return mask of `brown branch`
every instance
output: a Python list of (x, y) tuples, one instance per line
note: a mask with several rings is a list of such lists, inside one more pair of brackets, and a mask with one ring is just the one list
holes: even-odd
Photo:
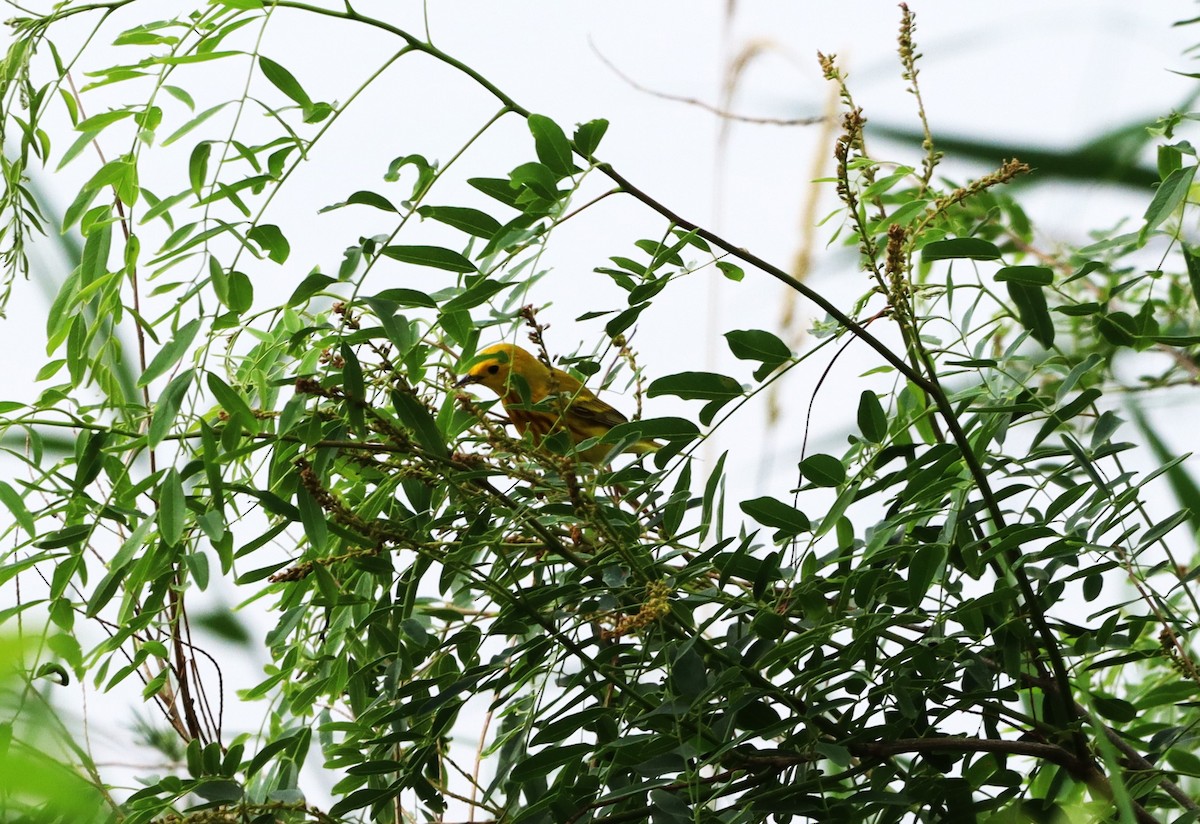
[(187, 728), (188, 740), (198, 739), (205, 743), (200, 723), (195, 711), (188, 671), (189, 660), (185, 653), (182, 635), (183, 615), (184, 610), (180, 593), (172, 588), (169, 594), (170, 612), (169, 625), (171, 629), (171, 640), (174, 647), (175, 661), (172, 665), (180, 691), (180, 702)]
[(1081, 766), (1079, 760), (1069, 751), (1057, 745), (1030, 741), (998, 739), (985, 739), (966, 736), (949, 736), (943, 737), (904, 739), (848, 744), (847, 748), (856, 756), (882, 758), (908, 753), (951, 752), (989, 752), (1029, 756), (1050, 761), (1073, 771)]
[[(1114, 796), (1109, 780), (1090, 758), (1080, 758), (1070, 751), (1058, 745), (1029, 741), (950, 736), (948, 737), (909, 739), (849, 744), (848, 748), (855, 756), (883, 758), (906, 753), (955, 752), (989, 752), (1034, 757), (1056, 764), (1066, 769), (1072, 778), (1085, 784), (1102, 797), (1112, 800)], [(1157, 820), (1143, 807), (1131, 798), (1130, 803), (1138, 824), (1158, 824)]]
[(1076, 708), (1081, 717), (1088, 717), (1091, 724), (1099, 728), (1112, 745), (1130, 762), (1130, 766), (1139, 770), (1156, 773), (1159, 778), (1158, 786), (1161, 790), (1187, 810), (1195, 812), (1200, 811), (1200, 805), (1188, 795), (1175, 783), (1167, 779), (1162, 770), (1151, 763), (1114, 729), (1090, 717), (1083, 706), (1077, 704)]

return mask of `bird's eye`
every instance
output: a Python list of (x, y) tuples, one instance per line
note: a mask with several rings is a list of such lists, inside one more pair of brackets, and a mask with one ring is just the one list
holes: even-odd
[(494, 375), (498, 373), (500, 368), (498, 364), (493, 364), (488, 366), (487, 370), (489, 373)]

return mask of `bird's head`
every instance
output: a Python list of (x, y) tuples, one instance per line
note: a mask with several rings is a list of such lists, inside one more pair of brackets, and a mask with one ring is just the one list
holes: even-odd
[(464, 377), (457, 382), (456, 386), (461, 387), (473, 384), (481, 384), (503, 397), (512, 390), (511, 375), (516, 374), (527, 380), (538, 370), (546, 369), (532, 354), (518, 346), (506, 343), (498, 343), (481, 350), (477, 356), (478, 360), (474, 363)]

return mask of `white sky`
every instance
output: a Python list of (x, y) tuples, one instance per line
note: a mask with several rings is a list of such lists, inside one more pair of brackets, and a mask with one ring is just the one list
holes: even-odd
[[(605, 66), (597, 50), (645, 88), (717, 104), (728, 59), (751, 48), (757, 55), (744, 73), (731, 109), (750, 116), (793, 118), (823, 113), (830, 93), (816, 63), (816, 51), (835, 52), (869, 121), (896, 126), (917, 126), (895, 56), (899, 9), (888, 2), (613, 2), (602, 4), (449, 0), (430, 4), (429, 19), (435, 44), (474, 67), (527, 107), (565, 126), (602, 116), (612, 123), (598, 154), (670, 208), (787, 269), (796, 253), (815, 164), (832, 150), (821, 128), (734, 124), (724, 154), (717, 152), (718, 119), (700, 107), (662, 100), (635, 89)], [(1182, 51), (1200, 35), (1200, 28), (1170, 28), (1170, 22), (1195, 14), (1192, 3), (1058, 2), (963, 3), (958, 0), (914, 0), (924, 100), (935, 135), (978, 137), (1066, 149), (1115, 127), (1164, 114), (1183, 99), (1195, 83), (1167, 71), (1196, 69)], [(286, 295), (314, 265), (334, 273), (343, 249), (361, 234), (387, 230), (387, 216), (358, 207), (318, 216), (317, 209), (364, 188), (401, 200), (400, 189), (381, 180), (389, 159), (414, 152), (444, 162), (495, 108), (490, 98), (422, 55), (405, 57), (339, 122), (265, 218), (284, 227), (293, 247), (286, 266), (246, 262), (261, 302)], [(739, 285), (706, 273), (671, 288), (641, 320), (635, 342), (649, 378), (708, 367), (748, 381), (751, 367), (729, 357), (720, 334), (731, 329), (765, 328), (792, 339), (808, 326), (810, 307), (799, 305), (800, 319), (788, 333), (778, 329), (785, 288), (753, 271)], [(563, 352), (601, 340), (603, 319), (579, 326), (572, 320), (586, 310), (623, 307), (623, 295), (593, 270), (610, 255), (631, 254), (633, 240), (661, 233), (663, 223), (633, 203), (610, 199), (585, 218), (563, 225), (542, 264), (554, 270), (538, 285), (533, 302), (552, 304), (541, 317), (552, 324), (548, 341)], [(291, 69), (314, 99), (342, 101), (396, 43), (328, 20), (317, 25), (296, 12), (279, 11), (263, 42), (263, 53)], [(819, 369), (803, 368), (780, 383), (787, 416), (776, 432), (764, 432), (762, 405), (746, 410), (730, 475), (742, 497), (785, 491), (800, 451), (804, 416)], [(1062, 240), (1082, 242), (1088, 228), (1108, 226), (1119, 215), (1139, 216), (1151, 195), (1058, 186), (1027, 201), (1048, 248)], [(34, 282), (19, 285), (0, 335), (0, 346), (28, 355), (5, 360), (6, 397), (31, 398), (44, 334), (45, 281), (55, 280), (53, 257), (43, 258)], [(853, 378), (878, 363), (863, 347), (850, 347), (834, 382), (818, 395), (808, 450), (839, 452), (848, 399), (864, 387)], [(500, 176), (534, 155), (525, 125), (512, 116), (464, 157), (455, 181), (477, 174)], [(824, 249), (829, 229), (816, 230), (810, 284), (848, 306), (868, 285), (845, 248)], [(187, 155), (195, 141), (223, 134), (218, 117), (175, 147), (148, 157), (141, 181), (162, 195), (186, 185)], [(242, 75), (212, 73), (211, 64), (178, 78), (197, 97), (198, 109), (237, 94)], [(418, 33), (423, 28), (421, 5), (393, 0), (362, 1), (355, 6)], [(93, 169), (93, 157), (81, 156), (61, 179), (38, 178), (60, 209)], [(164, 16), (184, 3), (146, 0), (116, 14), (98, 44), (153, 10)], [(398, 267), (374, 273), (376, 287), (408, 285), (431, 292), (454, 281), (425, 273), (417, 284)], [(89, 115), (138, 98), (117, 86), (83, 96)], [(257, 663), (230, 661), (226, 695), (257, 680)], [(699, 407), (654, 399), (645, 414), (695, 414)], [(454, 203), (468, 189), (453, 181), (429, 202)], [(915, 164), (918, 153), (888, 146), (878, 154)], [(944, 170), (959, 178), (984, 169), (948, 160)], [(828, 189), (815, 212), (823, 217), (836, 205)], [(104, 146), (110, 157), (128, 149), (127, 141)], [(259, 77), (252, 91), (274, 94)], [(177, 105), (167, 118), (187, 119)], [(71, 140), (57, 137), (56, 152)]]

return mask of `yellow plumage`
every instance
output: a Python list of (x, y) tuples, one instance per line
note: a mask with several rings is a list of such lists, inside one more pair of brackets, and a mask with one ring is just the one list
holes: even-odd
[[(494, 391), (500, 398), (505, 410), (519, 433), (529, 432), (537, 443), (553, 432), (567, 430), (574, 445), (592, 437), (601, 437), (613, 427), (628, 420), (622, 413), (600, 399), (567, 372), (547, 366), (526, 350), (511, 344), (499, 343), (483, 349), (478, 355), (484, 359), (474, 364), (458, 385), (480, 384)], [(599, 444), (578, 453), (583, 460), (597, 464), (611, 449), (611, 445)], [(642, 454), (660, 448), (652, 440), (641, 440), (629, 446), (626, 451)], [(524, 398), (514, 375), (522, 378), (528, 390), (528, 399)]]

